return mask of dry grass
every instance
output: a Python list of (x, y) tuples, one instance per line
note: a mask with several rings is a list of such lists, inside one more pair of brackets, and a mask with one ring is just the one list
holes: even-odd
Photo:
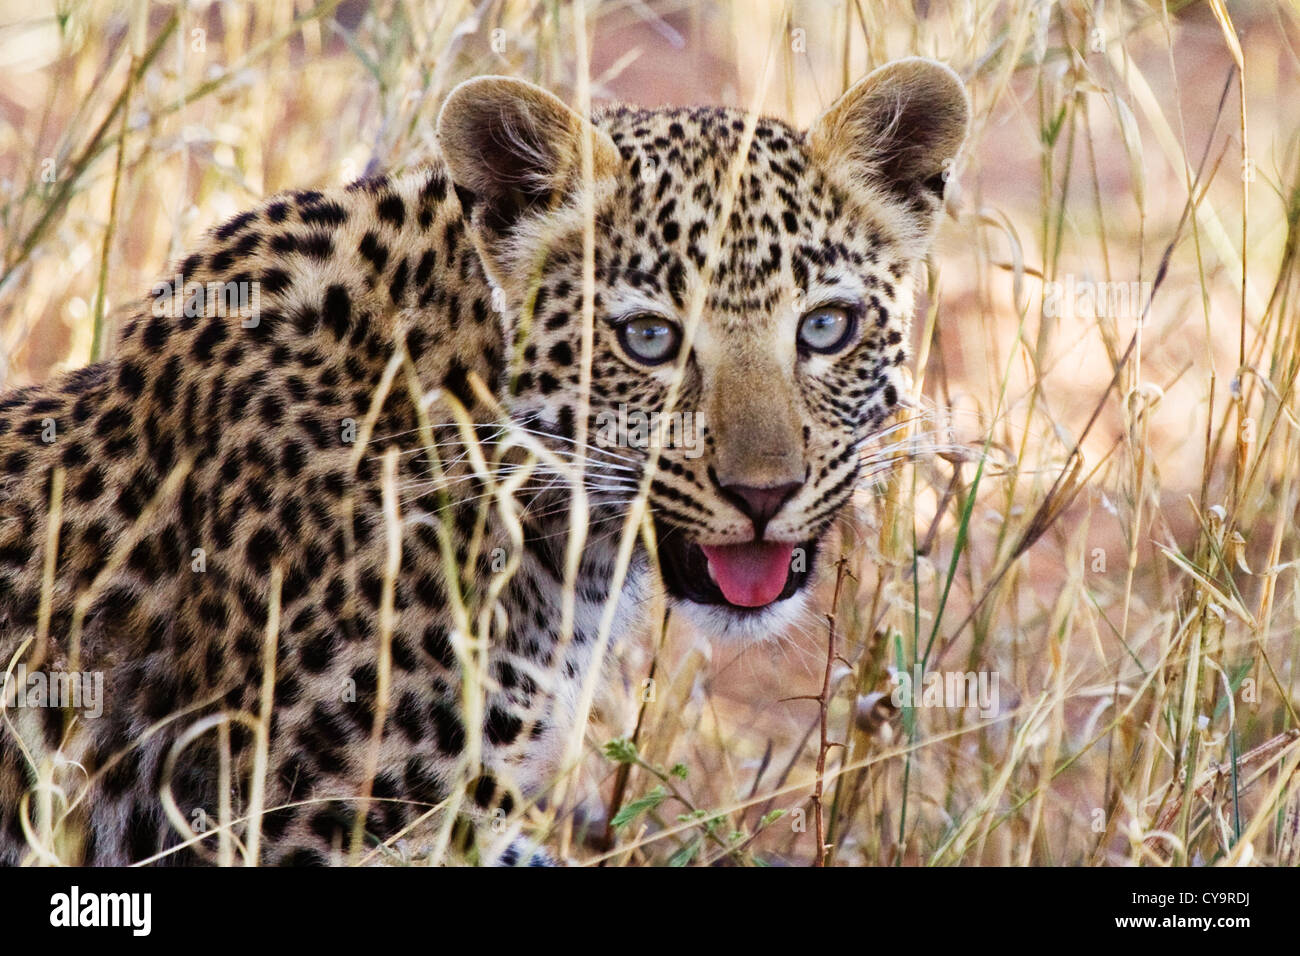
[[(946, 452), (909, 456), (860, 496), (820, 595), (826, 613), (771, 647), (718, 647), (674, 624), (622, 656), (623, 684), (601, 699), (573, 784), (529, 817), (576, 861), (617, 863), (814, 863), (821, 833), (831, 865), (1297, 863), (1300, 595), (1297, 243), (1300, 211), (1300, 63), (1295, 5), (1221, 4), (947, 3), (609, 2), (588, 6), (589, 55), (577, 44), (571, 5), (546, 2), (304, 3), (232, 3), (206, 10), (74, 2), (63, 14), (10, 3), (0, 13), (0, 278), (0, 385), (36, 380), (104, 353), (116, 312), (207, 227), (274, 189), (345, 183), (372, 164), (409, 165), (428, 149), (437, 103), (462, 77), (513, 72), (559, 91), (635, 101), (749, 103), (805, 123), (870, 65), (915, 52), (946, 60), (970, 82), (977, 121), (917, 323), (917, 438)], [(997, 676), (999, 697), (991, 712), (889, 705), (889, 673), (917, 665)], [(1053, 308), (1048, 282), (1138, 284), (1116, 316)]]

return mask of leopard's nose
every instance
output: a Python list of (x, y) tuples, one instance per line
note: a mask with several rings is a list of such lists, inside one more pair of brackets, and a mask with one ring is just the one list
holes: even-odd
[(761, 538), (767, 524), (779, 511), (803, 486), (803, 482), (788, 482), (764, 487), (741, 484), (726, 484), (718, 483), (718, 487), (723, 496), (738, 508), (754, 525), (756, 538)]

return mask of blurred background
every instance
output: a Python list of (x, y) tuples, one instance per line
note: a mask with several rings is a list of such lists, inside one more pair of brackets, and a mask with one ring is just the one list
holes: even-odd
[[(126, 4), (0, 1), (0, 387), (25, 384), (111, 353), (116, 316), (209, 227), (277, 189), (341, 185), (375, 167), (403, 168), (431, 155), (438, 103), (460, 79), (489, 72), (524, 76), (570, 99), (585, 68), (597, 103), (753, 105), (804, 126), (865, 71), (898, 56), (920, 54), (946, 61), (969, 83), (976, 118), (915, 321), (916, 404), (894, 472), (863, 488), (824, 572), (820, 608), (834, 611), (835, 656), (827, 660), (828, 618), (813, 616), (781, 642), (750, 648), (719, 646), (675, 623), (627, 648), (620, 683), (603, 703), (577, 797), (543, 810), (575, 860), (622, 863), (807, 863), (817, 858), (817, 777), (828, 862), (842, 864), (1154, 864), (1297, 861), (1297, 694), (1300, 428), (1294, 385), (1300, 358), (1295, 256), (1300, 204), (1300, 5), (1294, 3), (804, 0), (591, 0), (582, 5), (535, 0)], [(896, 705), (891, 675), (917, 666), (996, 678), (997, 702), (988, 711)], [(634, 738), (639, 763), (621, 765), (600, 752), (610, 738)], [(580, 57), (577, 28), (586, 27), (589, 64)]]

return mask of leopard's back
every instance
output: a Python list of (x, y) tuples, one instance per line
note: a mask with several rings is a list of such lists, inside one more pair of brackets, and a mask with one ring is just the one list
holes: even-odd
[[(112, 358), (0, 400), (0, 655), (53, 671), (103, 675), (102, 715), (74, 720), (71, 709), (14, 707), (23, 746), (6, 735), (0, 760), (0, 799), (6, 811), (3, 859), (19, 859), (25, 843), (16, 811), (19, 795), (44, 778), (84, 795), (66, 830), (87, 819), (85, 846), (68, 851), (90, 862), (122, 862), (150, 857), (170, 841), (156, 794), (167, 778), (184, 810), (215, 821), (219, 800), (211, 771), (212, 741), (200, 740), (163, 771), (178, 734), (196, 719), (222, 710), (258, 715), (273, 571), (279, 576), (271, 792), (276, 804), (334, 790), (351, 795), (374, 718), (378, 677), (375, 656), (387, 553), (381, 466), (386, 449), (396, 450), (406, 538), (394, 604), (389, 722), (405, 745), (400, 766), (376, 777), (375, 794), (439, 803), (466, 734), (455, 704), (460, 692), (435, 525), (438, 501), (417, 491), (430, 465), (419, 449), (420, 416), (403, 366), (392, 364), (403, 348), (421, 388), (440, 388), (474, 411), (473, 377), (495, 387), (501, 335), (490, 315), (491, 293), (444, 172), (434, 165), (399, 179), (374, 178), (331, 192), (303, 191), (276, 196), (224, 224), (159, 282), (124, 326)], [(292, 844), (295, 829), (326, 845), (352, 830), (346, 809), (327, 805), (311, 814), (283, 811), (263, 820), (267, 840)], [(373, 831), (391, 835), (411, 814), (394, 801), (371, 813)], [(51, 514), (58, 514), (53, 588), (44, 586)], [(250, 755), (246, 726), (232, 724), (236, 754)], [(455, 516), (466, 532), (471, 508)]]

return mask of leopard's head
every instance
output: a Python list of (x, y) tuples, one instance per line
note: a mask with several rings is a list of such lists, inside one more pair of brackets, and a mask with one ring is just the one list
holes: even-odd
[[(715, 633), (758, 636), (780, 628), (803, 603), (823, 537), (858, 483), (861, 450), (901, 402), (916, 269), (927, 253), (951, 166), (968, 132), (969, 106), (962, 82), (944, 65), (915, 57), (888, 64), (859, 81), (805, 131), (732, 109), (603, 109), (588, 122), (552, 95), (523, 81), (491, 76), (467, 81), (451, 93), (439, 118), (439, 142), (490, 280), (499, 288), (505, 332), (514, 358), (505, 388), (511, 416), (550, 436), (558, 454), (572, 454), (575, 440), (587, 445), (593, 494), (606, 500), (630, 501), (648, 464), (655, 465), (649, 497), (662, 576), (669, 595)], [(594, 251), (584, 256), (584, 207), (594, 210)], [(583, 435), (584, 354), (590, 358), (590, 396)]]

